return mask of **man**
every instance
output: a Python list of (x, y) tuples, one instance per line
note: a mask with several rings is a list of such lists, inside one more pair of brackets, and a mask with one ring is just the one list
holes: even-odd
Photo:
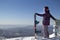
[(45, 13), (43, 14), (34, 13), (36, 14), (34, 15), (42, 16), (43, 18), (43, 27), (44, 33), (43, 33), (45, 38), (49, 38), (48, 26), (50, 25), (50, 18), (53, 18), (51, 19), (56, 20), (50, 13), (48, 6), (45, 6), (44, 9)]

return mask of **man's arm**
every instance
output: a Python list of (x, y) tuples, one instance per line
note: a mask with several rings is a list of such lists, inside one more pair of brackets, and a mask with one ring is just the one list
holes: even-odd
[(54, 18), (50, 13), (50, 17), (54, 20), (56, 20), (56, 18)]
[(35, 15), (42, 16), (45, 14), (41, 14), (35, 13)]

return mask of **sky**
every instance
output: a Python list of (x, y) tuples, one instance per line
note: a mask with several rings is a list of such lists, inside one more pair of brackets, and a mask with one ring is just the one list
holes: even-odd
[[(9, 25), (7, 24), (16, 25), (33, 25), (34, 23), (34, 13), (38, 13), (43, 14), (44, 12), (44, 7), (47, 6), (49, 7), (50, 11), (50, 12), (56, 19), (60, 19), (60, 7), (59, 3), (60, 5), (60, 0), (0, 0), (0, 25)], [(37, 17), (37, 21), (38, 19), (41, 23), (42, 17)], [(53, 24), (52, 20), (51, 23), (52, 24)]]

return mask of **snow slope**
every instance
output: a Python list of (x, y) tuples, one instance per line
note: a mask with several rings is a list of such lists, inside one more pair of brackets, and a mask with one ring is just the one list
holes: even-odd
[(12, 38), (6, 39), (4, 40), (60, 40), (60, 37), (55, 37), (55, 36), (54, 32), (53, 34), (49, 35), (50, 39), (45, 38), (46, 39), (43, 39), (43, 37), (40, 36), (36, 39), (33, 37), (35, 36), (29, 37), (22, 37)]

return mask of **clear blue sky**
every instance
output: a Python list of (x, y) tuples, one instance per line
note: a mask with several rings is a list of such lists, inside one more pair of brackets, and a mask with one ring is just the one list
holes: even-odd
[(33, 19), (34, 21), (33, 16), (35, 12), (37, 12), (42, 14), (43, 13), (45, 12), (43, 10), (44, 6), (49, 6), (51, 14), (55, 17), (55, 18), (60, 19), (60, 0), (0, 0), (0, 24), (21, 24), (19, 25), (23, 24), (22, 25), (26, 24), (27, 25), (33, 25)]

